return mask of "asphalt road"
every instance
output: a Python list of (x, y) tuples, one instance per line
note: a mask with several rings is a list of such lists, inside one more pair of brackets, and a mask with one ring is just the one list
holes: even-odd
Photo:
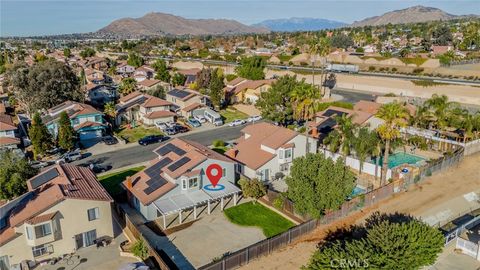
[(343, 101), (351, 103), (356, 103), (361, 100), (364, 100), (371, 101), (375, 100), (375, 93), (370, 93), (362, 91), (363, 92), (340, 88), (333, 88), (331, 92), (332, 94), (336, 94), (341, 96), (344, 98), (340, 101)]
[[(161, 144), (159, 143), (144, 146), (138, 145), (112, 152), (91, 156), (75, 162), (72, 164), (79, 165), (83, 165), (92, 163), (112, 166), (112, 169), (114, 169), (132, 165), (148, 161), (153, 159), (158, 156), (152, 151), (155, 149)], [(206, 146), (211, 145), (213, 140), (218, 139), (229, 141), (238, 138), (241, 134), (240, 130), (244, 128), (246, 125), (231, 127), (226, 126), (201, 132), (181, 134), (173, 137), (180, 137), (185, 139), (194, 141)]]

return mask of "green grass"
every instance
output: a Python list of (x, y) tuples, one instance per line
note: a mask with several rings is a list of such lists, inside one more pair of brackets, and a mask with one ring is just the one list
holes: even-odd
[(429, 59), (426, 58), (416, 57), (414, 58), (399, 58), (402, 62), (408, 65), (409, 64), (416, 64), (414, 65), (419, 66), (423, 64)]
[(148, 135), (163, 135), (163, 134), (159, 129), (152, 127), (153, 128), (148, 128), (141, 126), (137, 126), (139, 127), (131, 128), (132, 129), (125, 128), (121, 130), (115, 132), (117, 135), (128, 140), (128, 142), (136, 142), (140, 139)]
[(139, 166), (141, 167), (137, 167), (122, 171), (114, 173), (108, 174), (98, 177), (98, 179), (102, 185), (107, 191), (111, 196), (119, 195), (122, 191), (120, 184), (122, 182), (129, 176), (131, 176), (145, 168), (144, 166)]
[(244, 119), (248, 118), (248, 115), (235, 109), (230, 108), (226, 108), (228, 109), (222, 110), (219, 112), (220, 114), (223, 118), (225, 123), (227, 123), (231, 122), (236, 119)]
[(279, 234), (286, 231), (290, 228), (294, 226), (294, 223), (286, 219), (280, 215), (273, 211), (258, 203), (253, 204), (252, 202), (248, 202), (237, 206), (226, 209), (224, 213), (230, 222), (243, 226), (253, 226), (260, 227), (266, 237), (271, 237)]
[(285, 63), (287, 63), (295, 56), (282, 54), (277, 56), (279, 59), (281, 61)]
[(431, 87), (441, 85), (448, 85), (447, 83), (437, 82), (436, 82), (432, 80), (411, 80), (412, 83), (417, 86), (427, 87)]

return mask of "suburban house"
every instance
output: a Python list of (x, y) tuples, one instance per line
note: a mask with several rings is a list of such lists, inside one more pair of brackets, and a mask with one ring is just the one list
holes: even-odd
[(136, 69), (134, 66), (128, 65), (125, 61), (124, 63), (120, 63), (116, 68), (116, 73), (119, 74), (125, 75), (129, 75), (134, 73)]
[(153, 79), (155, 75), (155, 70), (151, 67), (147, 65), (143, 65), (135, 70), (133, 76), (137, 82), (141, 82), (145, 80)]
[(98, 181), (90, 169), (67, 164), (53, 166), (27, 181), (28, 192), (0, 206), (0, 263), (1, 269), (22, 269), (19, 264), (33, 262), (37, 262), (71, 253), (76, 250), (95, 244), (97, 239), (114, 239), (111, 207), (112, 199)]
[(86, 68), (88, 69), (84, 69), (85, 75), (88, 84), (89, 83), (94, 84), (98, 84), (105, 83), (106, 81), (106, 76), (104, 72), (98, 70), (90, 69)]
[(116, 106), (116, 126), (123, 123), (141, 122), (146, 125), (153, 125), (157, 122), (162, 122), (175, 121), (176, 114), (172, 111), (174, 106), (171, 102), (137, 91), (121, 98)]
[(249, 125), (241, 130), (242, 136), (235, 141), (235, 146), (225, 152), (225, 155), (238, 162), (237, 172), (251, 179), (254, 178), (270, 183), (274, 180), (280, 179), (289, 174), (291, 165), (294, 158), (304, 156), (308, 150), (309, 153), (315, 153), (317, 149), (317, 143), (315, 139), (307, 140), (306, 136), (295, 131), (268, 123), (260, 123)]
[(374, 115), (380, 106), (373, 102), (368, 102), (366, 101), (356, 106), (357, 110), (353, 110), (334, 106), (329, 106), (326, 110), (316, 113), (314, 121), (313, 121), (308, 124), (310, 128), (309, 134), (313, 137), (318, 139), (321, 142), (327, 137), (329, 133), (335, 129), (337, 125), (336, 117), (340, 117), (346, 115), (352, 118), (352, 122), (360, 126), (365, 126), (372, 130), (373, 130), (383, 123), (383, 120)]
[(258, 99), (259, 99), (262, 92), (266, 92), (276, 80), (275, 79), (261, 80), (249, 80), (242, 78), (237, 78), (228, 83), (224, 89), (225, 95), (225, 100), (228, 100), (230, 104), (237, 103), (244, 103), (255, 104)]
[(4, 113), (0, 113), (0, 150), (12, 149), (16, 149), (20, 143), (20, 141), (16, 136), (18, 132), (17, 131), (17, 126), (14, 124), (11, 116)]
[(85, 59), (79, 61), (80, 66), (84, 67), (84, 68), (100, 70), (105, 70), (108, 68), (108, 64), (107, 59), (106, 59), (102, 57), (97, 57), (93, 56), (95, 57), (88, 57)]
[(197, 75), (201, 70), (197, 68), (191, 68), (193, 69), (179, 70), (177, 71), (178, 73), (183, 74), (186, 78), (184, 85), (186, 87), (195, 82), (197, 78)]
[[(122, 184), (127, 190), (129, 201), (147, 220), (155, 220), (162, 217), (163, 228), (167, 228), (166, 217), (170, 215), (178, 213), (180, 225), (182, 221), (182, 211), (193, 210), (194, 219), (197, 219), (197, 207), (207, 205), (207, 213), (210, 214), (211, 208), (211, 203), (221, 201), (221, 208), (223, 209), (224, 198), (233, 196), (236, 203), (237, 196), (241, 191), (235, 184), (235, 162), (228, 158), (198, 143), (177, 138), (164, 143), (154, 151), (159, 157), (153, 160), (147, 168), (128, 178)], [(219, 177), (218, 185), (210, 184), (207, 175), (214, 175)]]
[(103, 113), (97, 110), (90, 105), (85, 104), (72, 101), (67, 101), (50, 109), (44, 114), (42, 116), (42, 120), (52, 135), (56, 138), (58, 134), (58, 127), (59, 129), (58, 121), (61, 113), (66, 112), (69, 117), (73, 127), (77, 133), (80, 141), (100, 138), (104, 135), (106, 128), (103, 117)]
[(157, 87), (158, 86), (163, 86), (161, 87), (169, 86), (169, 85), (159, 80), (153, 79), (146, 79), (137, 83), (138, 88), (143, 91), (148, 91), (153, 89)]
[(207, 106), (211, 105), (208, 96), (200, 94), (199, 92), (188, 89), (174, 89), (166, 93), (166, 100), (174, 104), (181, 110), (181, 114), (183, 115), (185, 111), (182, 110), (186, 108), (192, 108), (188, 106), (197, 106), (202, 105)]
[(86, 100), (93, 105), (98, 106), (100, 107), (109, 102), (115, 102), (118, 98), (118, 94), (117, 87), (107, 85), (99, 84), (101, 85), (93, 84), (87, 84), (85, 88), (85, 90)]

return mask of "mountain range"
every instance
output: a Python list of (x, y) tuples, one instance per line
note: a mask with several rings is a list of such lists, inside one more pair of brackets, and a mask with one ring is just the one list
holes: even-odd
[(372, 26), (385, 25), (389, 23), (394, 24), (415, 23), (433, 21), (441, 21), (464, 18), (471, 17), (478, 17), (478, 15), (455, 15), (447, 13), (440, 9), (431, 7), (419, 6), (414, 6), (404, 9), (391, 11), (379, 16), (370, 17), (360, 21), (356, 21), (350, 25), (354, 27), (363, 26)]
[[(234, 20), (220, 19), (188, 19), (178, 16), (162, 13), (149, 13), (144, 16), (139, 18), (126, 18), (115, 20), (107, 26), (94, 33), (101, 36), (112, 36), (124, 38), (131, 38), (173, 35), (171, 36), (192, 35), (214, 35), (247, 34), (254, 33), (258, 34), (267, 33), (273, 31), (311, 31), (336, 28), (348, 25), (341, 22), (323, 19), (309, 18), (297, 18), (268, 20), (249, 26)], [(437, 8), (421, 6), (415, 6), (405, 9), (388, 12), (381, 15), (364, 19), (365, 20), (357, 21), (348, 26), (375, 26), (389, 24), (398, 24), (445, 20), (473, 17), (478, 17), (478, 15), (455, 15), (447, 13)]]
[(258, 33), (266, 33), (270, 32), (268, 29), (261, 27), (248, 26), (233, 20), (219, 19), (188, 19), (178, 16), (162, 13), (149, 13), (140, 18), (125, 18), (114, 21), (107, 26), (97, 31), (97, 34), (106, 35), (112, 35), (124, 37), (144, 37), (148, 36), (183, 35), (222, 35), (235, 34)]
[(266, 20), (259, 23), (253, 25), (253, 26), (269, 28), (272, 31), (283, 32), (306, 31), (314, 31), (326, 29), (331, 29), (341, 27), (347, 25), (346, 23), (324, 19), (314, 18), (291, 18), (287, 19), (280, 19)]

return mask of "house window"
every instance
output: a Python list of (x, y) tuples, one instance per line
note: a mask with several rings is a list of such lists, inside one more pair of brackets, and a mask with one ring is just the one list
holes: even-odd
[(72, 119), (73, 126), (74, 125), (78, 125), (80, 122), (78, 118), (76, 118)]
[(26, 231), (27, 239), (29, 240), (33, 240), (33, 228), (30, 226), (26, 226), (25, 229), (26, 227)]
[(101, 122), (102, 120), (102, 116), (100, 115), (96, 115), (95, 118), (95, 122)]
[(194, 178), (192, 178), (188, 179), (189, 187), (189, 189), (193, 188), (198, 187), (198, 178), (196, 177)]
[(279, 150), (279, 159), (283, 159), (284, 157), (284, 150), (280, 149), (282, 150)]
[(226, 175), (226, 169), (224, 168), (222, 168), (222, 177), (225, 177)]
[(288, 171), (289, 164), (281, 164), (280, 167), (280, 171), (283, 172)]
[(187, 183), (186, 179), (183, 179), (182, 182), (182, 190), (186, 190), (187, 188)]
[(32, 247), (32, 252), (34, 257), (37, 257), (50, 253), (48, 245), (43, 244), (38, 246)]
[(51, 228), (51, 227), (50, 223), (46, 223), (38, 226), (35, 226), (35, 235), (37, 239), (51, 234), (52, 233)]
[(88, 220), (91, 221), (99, 219), (99, 209), (97, 206), (96, 208), (88, 209), (87, 212), (88, 216)]
[(292, 149), (286, 149), (285, 152), (285, 158), (291, 158), (292, 156)]
[(4, 255), (6, 256), (0, 256), (0, 270), (6, 270), (10, 269), (10, 265), (9, 262), (8, 255)]

